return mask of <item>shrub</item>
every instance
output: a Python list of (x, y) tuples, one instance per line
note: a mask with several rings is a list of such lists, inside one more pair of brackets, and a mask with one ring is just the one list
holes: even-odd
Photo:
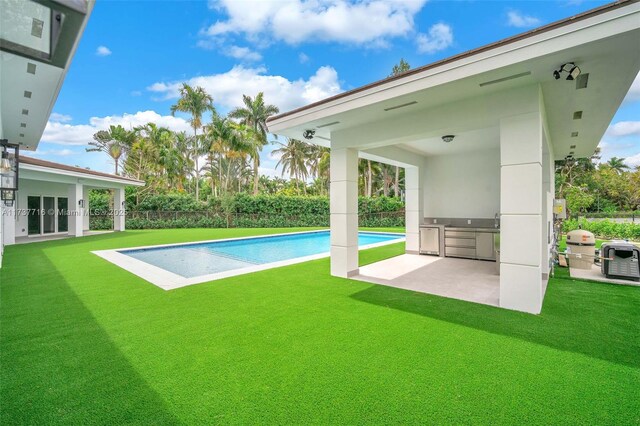
[(636, 241), (640, 241), (640, 224), (628, 223), (619, 223), (606, 220), (600, 221), (589, 221), (582, 219), (570, 219), (563, 222), (563, 231), (568, 232), (580, 228), (591, 232), (598, 237), (609, 239), (623, 239)]
[[(246, 194), (239, 194), (209, 199), (206, 204), (199, 209), (194, 209), (204, 203), (188, 202), (183, 194), (150, 197), (127, 214), (127, 226), (131, 229), (142, 229), (204, 227), (329, 227), (330, 206), (328, 197), (312, 197), (277, 195), (263, 195), (253, 196)], [(359, 200), (360, 226), (375, 227), (383, 227), (404, 226), (404, 203), (398, 199), (386, 197), (368, 198), (362, 196)]]

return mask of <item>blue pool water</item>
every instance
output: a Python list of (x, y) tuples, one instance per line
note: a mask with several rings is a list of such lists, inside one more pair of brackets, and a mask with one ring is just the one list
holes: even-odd
[[(252, 266), (310, 256), (330, 252), (330, 236), (329, 231), (313, 232), (263, 237), (226, 241), (218, 241), (175, 246), (142, 249), (120, 250), (121, 253), (179, 275), (188, 278), (228, 271)], [(359, 232), (358, 243), (360, 247), (372, 244), (397, 240), (405, 236), (401, 234)]]

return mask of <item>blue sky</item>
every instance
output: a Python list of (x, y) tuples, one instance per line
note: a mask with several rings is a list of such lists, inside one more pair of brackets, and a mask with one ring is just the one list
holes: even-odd
[[(39, 148), (37, 155), (54, 161), (111, 172), (114, 166), (105, 154), (84, 152), (92, 133), (111, 124), (136, 125), (151, 121), (179, 130), (189, 128), (183, 117), (170, 117), (169, 108), (174, 103), (178, 84), (185, 81), (205, 87), (212, 95), (218, 111), (223, 113), (239, 104), (243, 93), (253, 95), (264, 90), (266, 99), (284, 111), (385, 77), (402, 56), (414, 68), (607, 3), (600, 1), (561, 0), (553, 1), (477, 1), (371, 0), (355, 2), (337, 0), (239, 1), (219, 1), (98, 1), (63, 86)], [(618, 112), (603, 140), (603, 157), (627, 157), (631, 165), (640, 165), (640, 82), (637, 78), (633, 89)], [(274, 168), (277, 161), (270, 153), (274, 147), (266, 147), (262, 157), (263, 174), (280, 174)]]

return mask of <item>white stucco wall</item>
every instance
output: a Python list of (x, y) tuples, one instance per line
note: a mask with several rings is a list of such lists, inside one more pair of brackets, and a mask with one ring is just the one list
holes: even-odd
[[(69, 193), (69, 184), (22, 179), (19, 181), (19, 190), (17, 194), (17, 209), (27, 209), (28, 205), (27, 200), (28, 196), (68, 197)], [(28, 218), (24, 215), (18, 215), (17, 220), (16, 233), (16, 237), (25, 236), (27, 235), (27, 224)]]
[(490, 150), (430, 157), (426, 158), (424, 185), (424, 217), (477, 218), (494, 218), (495, 214), (500, 212), (500, 152), (498, 147)]

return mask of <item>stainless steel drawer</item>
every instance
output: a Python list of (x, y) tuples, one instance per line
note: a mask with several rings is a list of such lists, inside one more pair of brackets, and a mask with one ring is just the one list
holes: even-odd
[(446, 230), (445, 228), (445, 237), (449, 237), (468, 238), (475, 238), (475, 232), (471, 231), (458, 231)]
[(476, 258), (476, 252), (475, 248), (471, 248), (449, 247), (445, 247), (445, 255), (452, 257), (457, 257)]
[(475, 238), (471, 239), (472, 238), (456, 238), (446, 237), (445, 240), (445, 246), (450, 247), (448, 246), (459, 247), (470, 247), (475, 248), (476, 244), (476, 242)]

